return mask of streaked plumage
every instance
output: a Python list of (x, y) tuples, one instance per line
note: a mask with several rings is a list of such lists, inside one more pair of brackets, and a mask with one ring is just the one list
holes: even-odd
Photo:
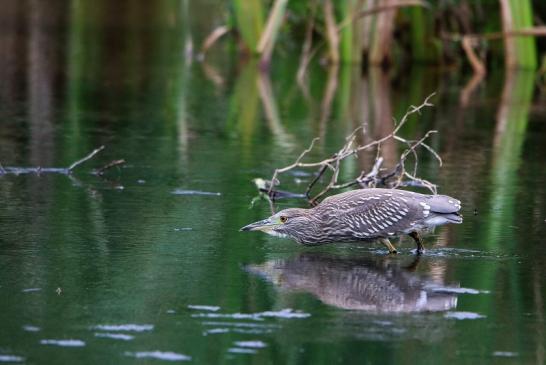
[(292, 208), (281, 211), (267, 219), (245, 226), (240, 230), (260, 230), (272, 235), (291, 238), (304, 245), (317, 245), (334, 242), (346, 241), (379, 240), (386, 245), (391, 253), (396, 251), (387, 238), (408, 234), (416, 240), (419, 253), (423, 249), (418, 233), (423, 230), (447, 223), (462, 223), (462, 218), (458, 213), (461, 207), (460, 202), (456, 199), (443, 195), (428, 195), (407, 191), (391, 189), (374, 189), (355, 190), (329, 197), (316, 207), (310, 209)]

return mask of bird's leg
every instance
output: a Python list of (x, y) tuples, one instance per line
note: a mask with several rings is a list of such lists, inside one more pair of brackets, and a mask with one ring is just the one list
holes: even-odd
[(389, 254), (396, 254), (397, 252), (396, 248), (393, 246), (387, 238), (381, 238), (380, 241), (382, 244), (386, 246), (389, 251)]
[(417, 254), (419, 255), (423, 253), (424, 253), (425, 249), (421, 238), (418, 232), (414, 231), (410, 233), (409, 232), (409, 236), (413, 238), (415, 240), (417, 247)]

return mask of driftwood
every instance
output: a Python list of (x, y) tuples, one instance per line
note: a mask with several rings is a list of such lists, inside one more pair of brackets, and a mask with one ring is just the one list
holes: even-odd
[[(75, 169), (94, 157), (103, 150), (104, 150), (105, 146), (100, 146), (84, 157), (74, 162), (67, 167), (40, 167), (42, 166), (34, 167), (3, 167), (0, 163), (0, 176), (12, 174), (14, 175), (31, 174), (41, 175), (42, 174), (54, 174), (71, 175)], [(115, 160), (96, 170), (95, 169), (94, 174), (101, 176), (103, 175), (105, 171), (115, 166), (121, 165), (125, 163), (125, 160)]]
[[(442, 161), (437, 152), (425, 142), (429, 137), (438, 131), (430, 130), (417, 140), (407, 140), (398, 134), (403, 125), (407, 123), (409, 117), (416, 113), (420, 113), (423, 108), (434, 106), (429, 102), (434, 93), (426, 98), (420, 106), (411, 106), (392, 131), (386, 136), (363, 145), (356, 144), (357, 133), (364, 133), (362, 127), (357, 128), (348, 136), (340, 149), (328, 158), (320, 161), (312, 162), (304, 162), (305, 156), (311, 152), (318, 138), (313, 139), (308, 148), (301, 153), (292, 164), (275, 170), (270, 180), (258, 179), (254, 180), (261, 195), (266, 197), (271, 203), (280, 198), (295, 197), (305, 197), (311, 206), (316, 205), (322, 197), (334, 190), (344, 189), (354, 186), (362, 188), (380, 187), (395, 188), (402, 186), (413, 186), (425, 188), (436, 194), (437, 192), (436, 185), (424, 179), (418, 177), (418, 157), (417, 150), (421, 147), (431, 154), (441, 165)], [(351, 180), (343, 182), (339, 181), (341, 162), (345, 159), (351, 157), (358, 157), (357, 152), (375, 149), (376, 153), (375, 161), (370, 171), (362, 171), (358, 176)], [(279, 176), (297, 168), (302, 169), (315, 169), (316, 171), (313, 178), (307, 186), (303, 194), (286, 192), (276, 189), (281, 183)], [(393, 140), (403, 144), (408, 147), (400, 156), (399, 161), (393, 169), (388, 170), (382, 169), (383, 159), (381, 155), (381, 144), (389, 140)], [(405, 167), (409, 157), (413, 157), (413, 169), (409, 170)], [(312, 194), (313, 190), (320, 184), (321, 188), (318, 193)], [(330, 179), (324, 179), (326, 172), (330, 172)]]

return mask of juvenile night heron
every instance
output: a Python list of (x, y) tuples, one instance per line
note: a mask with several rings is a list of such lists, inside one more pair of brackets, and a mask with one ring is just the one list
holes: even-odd
[(397, 253), (395, 247), (390, 243), (389, 238), (407, 234), (416, 241), (418, 255), (425, 250), (419, 233), (439, 225), (450, 223), (462, 223), (462, 216), (458, 213), (461, 207), (459, 200), (443, 195), (427, 195), (401, 190), (372, 188), (355, 190), (328, 197), (319, 205), (310, 209), (292, 208), (283, 210), (266, 219), (244, 226), (240, 231), (262, 231), (274, 236), (290, 238), (301, 244), (310, 246), (343, 241), (379, 241), (387, 247), (390, 253)]

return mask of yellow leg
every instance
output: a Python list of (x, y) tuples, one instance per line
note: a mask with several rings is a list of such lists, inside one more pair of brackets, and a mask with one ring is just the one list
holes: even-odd
[(397, 252), (396, 248), (393, 246), (387, 238), (381, 238), (380, 241), (382, 244), (386, 246), (389, 251), (389, 254), (396, 254)]

